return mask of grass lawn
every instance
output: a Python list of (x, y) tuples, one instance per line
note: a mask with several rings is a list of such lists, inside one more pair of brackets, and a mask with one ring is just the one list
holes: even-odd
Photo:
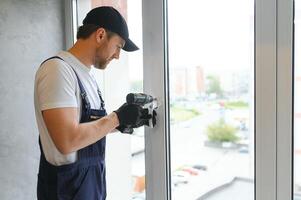
[(185, 121), (195, 117), (201, 114), (201, 113), (194, 109), (189, 109), (181, 107), (173, 106), (172, 105), (170, 112), (171, 110), (171, 116), (172, 122), (176, 123), (179, 122)]
[(225, 108), (230, 109), (244, 109), (249, 107), (247, 106), (249, 106), (247, 102), (241, 101), (234, 101), (230, 102), (225, 102)]

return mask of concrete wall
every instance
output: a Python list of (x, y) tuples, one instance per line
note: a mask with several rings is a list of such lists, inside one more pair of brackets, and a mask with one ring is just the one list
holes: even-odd
[(38, 134), (35, 120), (33, 102), (33, 91), (34, 75), (41, 61), (51, 55), (64, 48), (64, 1), (58, 0), (1, 0), (0, 3), (0, 105), (0, 200), (14, 200), (18, 199), (27, 200), (31, 200), (36, 199), (36, 181), (38, 166), (38, 162), (40, 153), (38, 146)]

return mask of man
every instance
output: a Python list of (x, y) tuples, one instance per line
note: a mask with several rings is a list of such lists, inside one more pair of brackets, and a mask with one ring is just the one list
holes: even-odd
[(146, 124), (150, 116), (141, 106), (124, 104), (117, 110), (107, 115), (101, 93), (91, 73), (91, 66), (100, 69), (105, 69), (111, 60), (119, 58), (120, 50), (131, 51), (139, 50), (137, 46), (129, 39), (127, 24), (118, 11), (111, 7), (99, 7), (90, 11), (83, 21), (83, 26), (79, 27), (77, 35), (77, 41), (68, 52), (61, 52), (56, 56), (48, 59), (42, 63), (36, 74), (35, 87), (35, 109), (40, 138), (41, 157), (38, 177), (37, 194), (39, 200), (102, 200), (106, 198), (105, 161), (105, 136), (116, 128), (122, 131), (126, 127), (138, 127)]

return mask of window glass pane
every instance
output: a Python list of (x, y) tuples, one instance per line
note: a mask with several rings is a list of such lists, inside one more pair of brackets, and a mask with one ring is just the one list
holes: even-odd
[[(128, 54), (129, 62), (129, 74), (130, 92), (139, 93), (143, 93), (143, 53), (142, 30), (142, 0), (127, 0), (128, 6), (128, 24), (130, 32), (131, 38), (135, 38), (135, 42), (141, 50), (139, 50)], [(136, 128), (131, 138), (131, 162), (132, 194), (132, 199), (139, 200), (145, 199), (145, 167), (144, 144), (144, 128), (142, 127), (137, 129)]]
[[(78, 11), (77, 15), (78, 26), (82, 26), (82, 21), (90, 9), (100, 6), (112, 6), (120, 12), (126, 20), (129, 28), (130, 37), (139, 48), (140, 50), (133, 52), (129, 52), (122, 51), (119, 60), (111, 62), (109, 66), (103, 71), (93, 69), (95, 77), (101, 88), (106, 102), (106, 108), (109, 113), (116, 109), (126, 101), (126, 94), (133, 92), (143, 92), (143, 57), (142, 34), (142, 9), (141, 0), (77, 0), (77, 5)], [(145, 173), (144, 150), (144, 128), (135, 129), (134, 134), (130, 135), (117, 133), (111, 134), (107, 136), (106, 158), (107, 170), (107, 179), (108, 199), (112, 200), (129, 199), (144, 199), (145, 195)]]
[(254, 0), (200, 0), (196, 1), (192, 0), (183, 1), (175, 0), (169, 0), (168, 5), (169, 71), (170, 78), (171, 154), (171, 168), (172, 200), (195, 200), (199, 199), (206, 200), (232, 200), (236, 199), (253, 200), (254, 195), (254, 77)]
[(301, 59), (300, 52), (301, 54), (301, 36), (300, 38), (301, 30), (301, 1), (299, 0), (295, 0), (295, 32), (294, 51), (295, 57), (294, 55), (295, 76), (294, 103), (295, 101), (294, 107), (295, 111), (294, 124), (294, 200), (301, 200), (301, 170), (300, 172), (301, 166), (301, 133), (300, 135), (301, 129), (301, 104), (299, 103), (301, 100)]

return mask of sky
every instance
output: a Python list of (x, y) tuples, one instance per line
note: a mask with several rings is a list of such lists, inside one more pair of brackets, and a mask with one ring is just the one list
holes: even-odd
[[(253, 67), (253, 31), (254, 33), (253, 22), (254, 18), (253, 15), (254, 1), (250, 0), (187, 0), (185, 1), (177, 0), (168, 1), (168, 27), (169, 59), (170, 67), (189, 67), (202, 66), (210, 71), (237, 70)], [(141, 0), (128, 0), (128, 21), (131, 38), (140, 46), (142, 46), (142, 25)], [(129, 54), (130, 66), (132, 68), (131, 79), (138, 79), (142, 78), (142, 51)]]

